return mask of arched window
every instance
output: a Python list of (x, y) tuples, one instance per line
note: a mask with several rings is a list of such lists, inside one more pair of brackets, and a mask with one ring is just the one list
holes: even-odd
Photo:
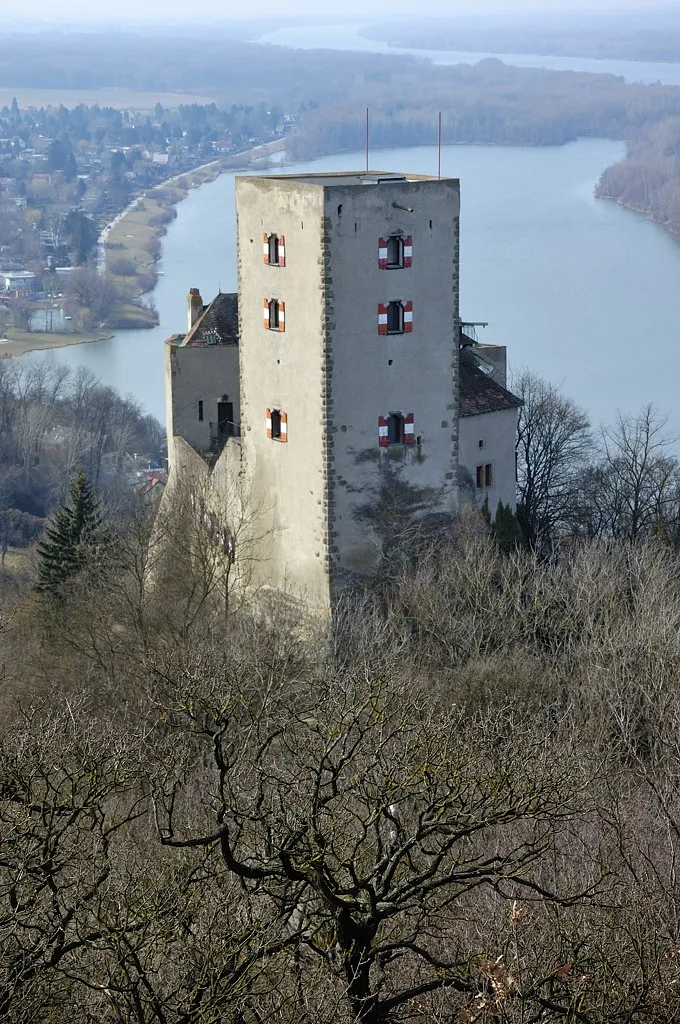
[(389, 445), (404, 444), (404, 431), (405, 417), (399, 413), (390, 413), (387, 419), (387, 436)]
[(404, 305), (399, 301), (390, 301), (387, 307), (387, 333), (392, 334), (403, 333), (404, 329)]
[(269, 260), (268, 258), (269, 265), (279, 265), (279, 239), (277, 234), (271, 234), (268, 238), (268, 252)]
[(274, 298), (264, 298), (263, 311), (263, 322), (265, 329), (277, 331), (281, 332), (285, 331), (285, 304), (282, 300)]
[(402, 237), (397, 235), (388, 237), (387, 244), (387, 266), (389, 269), (402, 268), (404, 265), (404, 242)]

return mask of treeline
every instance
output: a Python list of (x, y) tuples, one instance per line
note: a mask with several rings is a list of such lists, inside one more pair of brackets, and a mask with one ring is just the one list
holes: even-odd
[[(375, 83), (370, 89), (371, 137), (374, 147), (436, 144), (436, 110), (443, 111), (443, 142), (534, 145), (560, 145), (584, 136), (626, 139), (640, 137), (646, 128), (680, 116), (680, 88), (627, 84), (612, 75), (595, 75), (508, 66), (493, 58), (474, 65), (443, 67), (425, 63), (405, 64), (400, 75)], [(287, 146), (296, 157), (312, 157), (329, 151), (361, 148), (363, 127), (361, 106), (368, 94), (365, 83), (353, 89), (349, 84), (342, 102), (309, 113), (302, 119), (299, 136), (291, 136)]]
[[(70, 109), (62, 105), (25, 109), (16, 103), (0, 108), (0, 137), (13, 140), (21, 139), (28, 147), (45, 137), (54, 140), (45, 152), (47, 172), (61, 170), (68, 181), (77, 174), (77, 161), (103, 150), (111, 162), (111, 150), (116, 148), (153, 147), (165, 151), (167, 146), (184, 141), (191, 146), (200, 146), (222, 138), (225, 133), (233, 133), (237, 139), (272, 129), (283, 120), (284, 110), (278, 105), (232, 105), (223, 109), (215, 104), (182, 104), (172, 109), (166, 109), (158, 102), (150, 113), (132, 113), (106, 106), (81, 104)], [(5, 151), (5, 160), (14, 154)], [(21, 150), (16, 150), (15, 155), (21, 156)]]
[(566, 13), (528, 14), (507, 19), (498, 14), (487, 14), (482, 21), (470, 15), (463, 17), (403, 19), (364, 27), (361, 32), (365, 37), (412, 49), (465, 51), (478, 53), (533, 54), (646, 61), (680, 62), (680, 19), (672, 9), (651, 11), (579, 11), (577, 18)]
[(602, 198), (614, 199), (629, 207), (647, 213), (675, 235), (680, 234), (680, 118), (672, 118), (659, 124), (644, 127), (638, 138), (629, 144), (627, 158), (611, 166), (604, 171), (597, 187), (596, 194)]
[(22, 593), (3, 604), (3, 728), (0, 741), (0, 1007), (7, 1022), (170, 1024), (218, 1020), (230, 1024), (405, 1024), (414, 1020), (476, 1024), (577, 1021), (582, 1024), (665, 1023), (679, 1017), (680, 896), (676, 885), (679, 799), (680, 564), (663, 542), (585, 542), (546, 559), (525, 550), (502, 553), (474, 513), (434, 544), (406, 543), (387, 574), (337, 605), (332, 637), (287, 604), (260, 618), (256, 604), (224, 609), (206, 527), (180, 501), (154, 524), (142, 505), (101, 544), (95, 538), (103, 524), (78, 484), (91, 528), (82, 551), (96, 552), (91, 572), (82, 560), (60, 593)]

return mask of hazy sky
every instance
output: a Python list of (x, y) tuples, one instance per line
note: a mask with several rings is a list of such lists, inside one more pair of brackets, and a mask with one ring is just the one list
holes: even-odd
[(284, 6), (279, 0), (163, 0), (82, 0), (32, 0), (29, 6), (32, 18), (53, 22), (84, 21), (160, 20), (187, 21), (278, 16), (276, 17), (318, 15), (321, 10), (328, 19), (334, 6), (342, 18), (355, 17), (362, 20), (386, 20), (393, 14), (410, 14), (453, 15), (459, 13), (553, 11), (605, 9), (610, 10), (643, 11), (657, 9), (665, 5), (659, 0), (570, 0), (489, 0), (420, 0), (415, 11), (413, 0), (391, 0), (389, 7), (360, 0), (345, 0), (336, 6), (322, 4), (317, 0), (287, 0)]

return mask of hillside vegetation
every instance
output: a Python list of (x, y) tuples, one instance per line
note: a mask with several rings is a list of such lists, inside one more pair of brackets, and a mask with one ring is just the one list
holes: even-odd
[[(525, 1024), (529, 1021), (664, 1024), (680, 1016), (680, 905), (676, 881), (680, 810), (680, 690), (680, 466), (661, 418), (649, 409), (592, 437), (585, 414), (547, 383), (525, 374), (518, 383), (524, 400), (519, 428), (519, 520), (469, 508), (445, 527), (409, 517), (398, 473), (386, 463), (378, 484), (396, 487), (402, 501), (370, 501), (384, 557), (377, 573), (339, 594), (331, 629), (296, 605), (233, 589), (233, 566), (247, 576), (248, 547), (232, 522), (230, 543), (218, 545), (197, 481), (157, 509), (146, 492), (135, 500), (104, 502), (80, 470), (13, 588), (0, 591), (3, 680), (0, 740), (0, 1009), (7, 1022), (158, 1024), (410, 1024)], [(94, 422), (75, 416), (80, 392), (87, 410), (102, 403), (101, 387), (83, 379), (56, 397), (95, 442)], [(23, 388), (18, 380), (4, 394), (20, 439)], [(45, 375), (41, 394), (30, 379), (35, 415), (58, 382)]]
[(445, 543), (403, 559), (376, 590), (353, 595), (338, 609), (333, 644), (310, 621), (278, 611), (267, 627), (248, 605), (226, 618), (211, 601), (209, 576), (189, 556), (188, 533), (162, 522), (172, 557), (165, 559), (142, 508), (117, 535), (108, 570), (86, 573), (58, 598), (23, 596), (5, 604), (3, 636), (5, 730), (0, 741), (1, 1006), (5, 1021), (246, 1022), (373, 1024), (419, 1020), (519, 1024), (523, 1021), (639, 1022), (675, 1020), (680, 1012), (677, 957), (680, 940), (676, 864), (680, 751), (676, 731), (680, 661), (680, 579), (674, 551), (653, 543), (588, 543), (547, 562), (525, 551), (502, 554), (477, 520), (463, 521)]

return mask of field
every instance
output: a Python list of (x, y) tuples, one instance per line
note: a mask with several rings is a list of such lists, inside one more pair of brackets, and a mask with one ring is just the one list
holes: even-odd
[(10, 106), (15, 96), (20, 107), (42, 107), (62, 105), (71, 109), (81, 104), (107, 106), (119, 109), (152, 110), (158, 101), (164, 108), (173, 109), (183, 104), (209, 104), (214, 102), (214, 97), (181, 93), (156, 93), (119, 89), (64, 90), (0, 86), (0, 106)]
[(75, 344), (81, 344), (99, 341), (111, 337), (111, 333), (98, 333), (94, 334), (78, 333), (28, 332), (20, 331), (10, 327), (6, 333), (6, 339), (0, 340), (0, 357), (22, 355), (27, 352), (52, 348), (59, 348)]

